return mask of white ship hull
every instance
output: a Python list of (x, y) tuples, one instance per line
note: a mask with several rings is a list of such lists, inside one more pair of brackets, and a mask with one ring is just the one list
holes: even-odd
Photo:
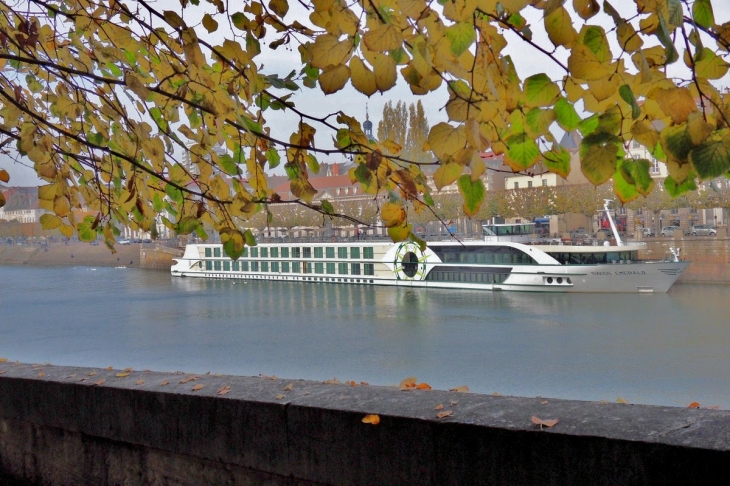
[[(516, 243), (469, 242), (465, 243), (431, 243), (423, 253), (414, 243), (362, 242), (344, 243), (296, 243), (259, 245), (235, 263), (223, 255), (221, 245), (188, 245), (184, 256), (171, 267), (172, 276), (187, 277), (289, 281), (293, 282), (404, 286), (408, 287), (536, 292), (578, 292), (613, 293), (666, 292), (690, 263), (677, 258), (653, 261), (640, 261), (636, 259), (637, 246), (602, 247), (527, 245)], [(608, 263), (568, 263), (572, 260), (602, 259)]]

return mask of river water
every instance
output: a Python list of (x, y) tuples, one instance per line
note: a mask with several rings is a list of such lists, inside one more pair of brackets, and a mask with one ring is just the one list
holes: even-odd
[(0, 357), (30, 363), (142, 369), (244, 375), (274, 375), (284, 378), (356, 380), (376, 385), (395, 385), (410, 375), (441, 390), (466, 385), (473, 392), (509, 395), (616, 401), (619, 397), (633, 403), (685, 406), (691, 402), (730, 410), (730, 285), (676, 285), (666, 294), (534, 294), (375, 287), (274, 282), (253, 282), (172, 278), (168, 273), (133, 269), (74, 267), (0, 267)]

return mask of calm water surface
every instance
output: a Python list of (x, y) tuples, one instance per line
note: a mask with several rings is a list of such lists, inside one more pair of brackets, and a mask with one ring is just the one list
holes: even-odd
[(411, 375), (439, 390), (467, 384), (475, 392), (614, 401), (620, 396), (630, 402), (684, 406), (693, 401), (730, 409), (730, 286), (677, 285), (666, 295), (578, 295), (456, 291), (354, 286), (171, 278), (168, 273), (130, 269), (71, 267), (62, 268), (0, 267), (0, 357), (32, 363), (216, 373), (243, 375), (275, 375), (286, 378), (355, 380), (390, 386)]

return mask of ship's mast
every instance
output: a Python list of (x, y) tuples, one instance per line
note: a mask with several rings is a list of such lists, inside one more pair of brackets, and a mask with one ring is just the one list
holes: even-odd
[(603, 211), (605, 211), (607, 219), (608, 219), (611, 229), (616, 240), (616, 244), (621, 247), (623, 244), (613, 218), (609, 209), (609, 205), (614, 200), (610, 199), (604, 199), (604, 207)]

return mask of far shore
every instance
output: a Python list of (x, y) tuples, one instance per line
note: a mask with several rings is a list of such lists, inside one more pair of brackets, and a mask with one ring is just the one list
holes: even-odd
[(154, 248), (154, 244), (144, 244), (116, 245), (115, 253), (103, 244), (93, 245), (89, 243), (71, 242), (67, 243), (56, 243), (48, 246), (34, 245), (0, 245), (0, 265), (64, 266), (77, 265), (88, 266), (127, 267), (140, 268), (140, 250), (144, 247)]

